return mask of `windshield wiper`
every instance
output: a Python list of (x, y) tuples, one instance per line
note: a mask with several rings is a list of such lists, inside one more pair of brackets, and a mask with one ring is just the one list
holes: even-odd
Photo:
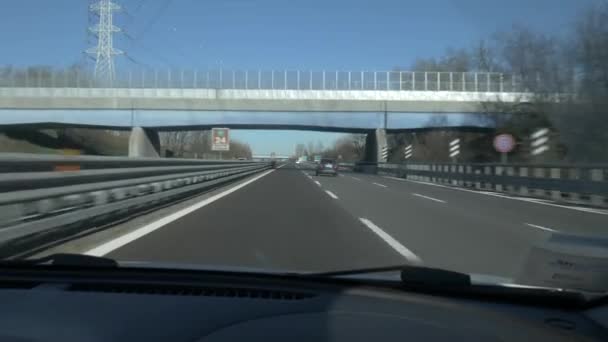
[(410, 286), (471, 286), (471, 278), (468, 274), (452, 271), (435, 268), (407, 265), (396, 265), (381, 267), (356, 269), (316, 273), (307, 274), (308, 276), (315, 277), (337, 277), (355, 275), (396, 271), (400, 271), (400, 277), (403, 284)]
[(109, 258), (100, 257), (81, 254), (63, 253), (57, 253), (45, 257), (33, 259), (5, 260), (0, 261), (0, 265), (9, 265), (7, 266), (16, 265), (20, 266), (37, 265), (46, 265), (70, 267), (80, 267), (103, 268), (115, 268), (119, 267), (118, 262), (113, 259)]

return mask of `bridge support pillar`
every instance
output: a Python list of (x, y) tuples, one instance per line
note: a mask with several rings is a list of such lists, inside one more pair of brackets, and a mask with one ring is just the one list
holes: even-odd
[(365, 154), (365, 161), (370, 162), (387, 162), (388, 150), (387, 138), (385, 129), (376, 129), (375, 131), (368, 133), (366, 137)]
[(146, 129), (139, 127), (133, 127), (131, 133), (129, 140), (129, 157), (143, 157), (160, 158), (160, 140), (158, 132), (150, 129)]

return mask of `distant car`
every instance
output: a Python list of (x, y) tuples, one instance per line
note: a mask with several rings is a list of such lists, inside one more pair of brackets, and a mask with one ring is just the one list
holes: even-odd
[(270, 163), (271, 168), (274, 169), (277, 167), (277, 163), (276, 160), (272, 160)]
[(317, 176), (325, 174), (335, 176), (337, 176), (338, 165), (335, 159), (322, 158), (319, 162), (316, 169), (315, 174)]

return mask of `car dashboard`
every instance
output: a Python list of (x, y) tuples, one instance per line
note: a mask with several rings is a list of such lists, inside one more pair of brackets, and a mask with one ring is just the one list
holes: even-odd
[(460, 341), (602, 341), (608, 336), (605, 324), (608, 313), (606, 306), (582, 310), (534, 305), (518, 305), (506, 302), (433, 295), (380, 286), (334, 280), (323, 281), (260, 275), (235, 275), (220, 273), (196, 273), (177, 271), (123, 270), (85, 271), (72, 269), (29, 272), (10, 269), (0, 271), (0, 341), (230, 341), (253, 340), (276, 341)]

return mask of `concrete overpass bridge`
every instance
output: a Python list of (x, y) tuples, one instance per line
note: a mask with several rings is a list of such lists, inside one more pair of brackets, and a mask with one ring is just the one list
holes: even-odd
[(157, 156), (157, 130), (194, 129), (224, 126), (239, 128), (310, 129), (324, 131), (368, 133), (369, 160), (383, 160), (382, 151), (386, 146), (386, 131), (408, 130), (393, 119), (398, 116), (416, 113), (486, 113), (496, 103), (515, 105), (530, 102), (535, 95), (525, 90), (522, 82), (513, 76), (495, 73), (409, 72), (303, 72), (299, 71), (245, 72), (168, 73), (130, 73), (124, 78), (119, 79), (110, 87), (99, 87), (90, 75), (69, 73), (45, 75), (9, 75), (0, 80), (0, 125), (62, 125), (132, 129), (130, 155)]

